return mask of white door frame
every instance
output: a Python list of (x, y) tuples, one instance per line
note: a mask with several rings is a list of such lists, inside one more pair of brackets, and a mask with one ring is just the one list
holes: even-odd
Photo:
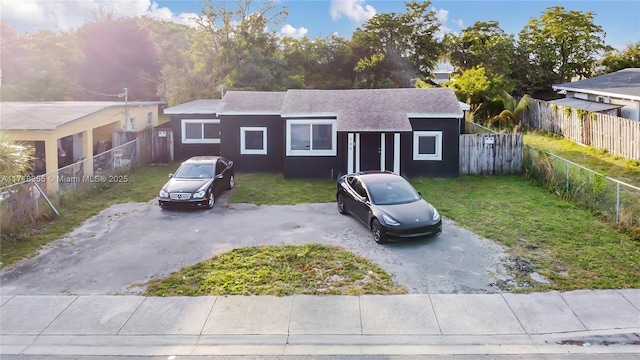
[[(348, 146), (347, 161), (347, 173), (360, 172), (360, 158), (361, 154), (360, 137), (360, 133), (348, 133), (348, 141), (347, 148)], [(393, 172), (400, 175), (400, 133), (394, 133), (393, 144), (394, 151), (393, 152)], [(380, 170), (385, 171), (386, 169), (386, 134), (381, 132), (380, 145)]]

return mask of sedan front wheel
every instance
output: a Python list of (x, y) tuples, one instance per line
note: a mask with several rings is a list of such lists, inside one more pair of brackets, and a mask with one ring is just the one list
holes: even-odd
[(214, 207), (215, 203), (215, 197), (213, 193), (213, 191), (209, 191), (208, 195), (207, 193), (208, 200), (207, 205), (207, 209), (211, 209)]
[(387, 242), (387, 236), (378, 220), (374, 219), (371, 224), (371, 229), (373, 238), (375, 242), (379, 244), (383, 244)]

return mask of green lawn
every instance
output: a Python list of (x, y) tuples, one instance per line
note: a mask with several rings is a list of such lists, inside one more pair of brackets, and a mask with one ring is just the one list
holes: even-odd
[(636, 186), (640, 186), (640, 162), (613, 155), (601, 149), (583, 146), (559, 136), (547, 132), (539, 131), (533, 131), (524, 134), (524, 140), (525, 144), (547, 151), (590, 169), (599, 173)]
[(151, 280), (144, 295), (151, 296), (182, 296), (225, 295), (271, 295), (282, 296), (296, 294), (328, 295), (391, 294), (407, 293), (406, 288), (396, 285), (391, 276), (376, 264), (362, 257), (354, 255), (340, 247), (315, 244), (298, 245), (252, 247), (235, 249), (192, 266), (187, 267), (163, 279)]

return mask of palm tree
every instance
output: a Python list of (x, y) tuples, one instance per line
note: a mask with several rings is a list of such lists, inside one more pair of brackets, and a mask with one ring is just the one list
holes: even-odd
[(17, 143), (4, 132), (0, 132), (0, 188), (19, 182), (19, 175), (24, 175), (32, 169), (32, 157), (30, 154), (30, 148), (24, 145)]
[(484, 119), (487, 119), (486, 126), (503, 129), (512, 129), (520, 123), (520, 117), (522, 113), (528, 106), (531, 102), (531, 98), (528, 94), (523, 96), (520, 101), (516, 101), (511, 95), (504, 91), (503, 94), (487, 100), (483, 102), (476, 112), (477, 116)]

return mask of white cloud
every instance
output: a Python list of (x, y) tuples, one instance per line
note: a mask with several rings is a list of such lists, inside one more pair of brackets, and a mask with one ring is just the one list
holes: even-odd
[(174, 14), (168, 7), (160, 7), (155, 1), (149, 0), (76, 0), (54, 1), (32, 0), (2, 0), (2, 21), (22, 31), (29, 32), (45, 29), (56, 31), (66, 31), (83, 25), (85, 21), (94, 19), (93, 13), (98, 14), (103, 13), (112, 13), (115, 18), (140, 16), (145, 15), (158, 20), (172, 21), (193, 26), (195, 22), (189, 19), (198, 16), (197, 14)]
[(348, 19), (360, 24), (376, 15), (376, 11), (374, 7), (365, 4), (365, 0), (332, 0), (331, 2), (329, 11), (331, 18), (335, 21), (344, 16)]
[(464, 23), (462, 19), (454, 20), (456, 19), (452, 20), (453, 23), (457, 25), (460, 29), (464, 28)]
[(449, 11), (445, 9), (438, 9), (434, 7), (432, 7), (432, 9), (435, 13), (436, 18), (440, 21), (440, 26), (439, 30), (435, 35), (436, 37), (441, 39), (447, 33), (453, 32), (451, 28), (447, 26)]
[(296, 29), (296, 28), (289, 24), (285, 24), (280, 31), (280, 35), (294, 38), (298, 39), (302, 38), (308, 33), (308, 29), (301, 27)]

